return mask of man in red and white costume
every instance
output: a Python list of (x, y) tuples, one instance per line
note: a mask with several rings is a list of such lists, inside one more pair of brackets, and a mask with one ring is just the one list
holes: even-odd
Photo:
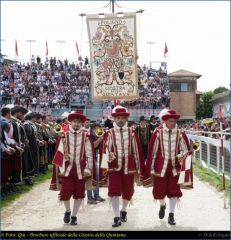
[[(90, 178), (93, 174), (92, 175), (93, 167), (93, 146), (86, 131), (83, 130), (82, 126), (86, 119), (86, 117), (80, 112), (73, 112), (68, 115), (68, 120), (71, 124), (68, 132), (63, 133), (56, 153), (53, 160), (53, 164), (59, 167), (60, 172), (58, 176), (62, 179), (61, 183), (60, 200), (64, 202), (65, 207), (66, 211), (64, 215), (64, 222), (68, 224), (71, 220), (71, 225), (77, 225), (77, 213), (85, 196), (85, 190), (86, 178)], [(74, 201), (73, 210), (71, 215), (70, 203), (70, 199), (73, 195)]]
[[(108, 194), (111, 199), (113, 210), (115, 215), (114, 220), (112, 227), (117, 227), (121, 225), (121, 221), (126, 223), (127, 219), (127, 214), (126, 210), (129, 202), (134, 194), (134, 180), (137, 179), (137, 184), (141, 185), (143, 178), (144, 165), (140, 142), (137, 135), (134, 130), (127, 126), (128, 118), (130, 114), (127, 109), (119, 105), (114, 108), (112, 112), (112, 116), (114, 119), (114, 128), (110, 129), (105, 135), (104, 139), (106, 147), (106, 151), (109, 157), (108, 164), (108, 178), (109, 182), (108, 187)], [(122, 208), (120, 212), (119, 208), (119, 198), (122, 194)]]
[[(166, 206), (165, 199), (166, 195), (169, 199), (169, 212), (168, 223), (171, 225), (175, 225), (174, 213), (177, 200), (182, 196), (182, 192), (178, 183), (179, 177), (180, 172), (182, 168), (182, 162), (191, 154), (189, 141), (185, 133), (179, 129), (176, 123), (180, 117), (175, 110), (168, 109), (164, 109), (160, 114), (160, 118), (163, 123), (156, 129), (152, 135), (150, 142), (149, 149), (145, 171), (144, 178), (144, 186), (147, 187), (153, 186), (153, 198), (160, 201), (159, 219), (164, 219)], [(189, 173), (192, 174), (191, 170)]]

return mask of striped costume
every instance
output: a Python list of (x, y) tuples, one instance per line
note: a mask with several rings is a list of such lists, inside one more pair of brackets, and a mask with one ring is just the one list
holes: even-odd
[(181, 166), (183, 161), (191, 154), (190, 149), (190, 145), (186, 134), (176, 127), (174, 129), (170, 130), (167, 128), (165, 123), (156, 129), (151, 138), (146, 166), (145, 170), (144, 179), (144, 186), (147, 187), (153, 186), (153, 197), (156, 199), (162, 199), (166, 196), (169, 198), (176, 197), (178, 198), (182, 196), (182, 193), (180, 189), (180, 185), (178, 183), (179, 175), (182, 168)]
[(70, 126), (70, 130), (64, 134), (65, 137), (61, 138), (59, 145), (53, 160), (53, 164), (59, 167), (60, 173), (59, 175), (62, 179), (60, 195), (60, 200), (66, 201), (70, 199), (73, 194), (73, 199), (80, 199), (85, 197), (85, 190), (86, 178), (85, 173), (86, 171), (90, 172), (91, 176), (93, 171), (93, 146), (86, 131), (85, 132), (82, 128), (75, 132)]
[(144, 162), (140, 142), (135, 131), (125, 125), (125, 126), (120, 128), (114, 123), (114, 128), (110, 129), (105, 137), (106, 141), (105, 141), (107, 152), (110, 156), (108, 165), (109, 181), (109, 191), (108, 195), (111, 197), (116, 196), (121, 196), (125, 199), (130, 200), (134, 192), (134, 178), (139, 186), (143, 180)]

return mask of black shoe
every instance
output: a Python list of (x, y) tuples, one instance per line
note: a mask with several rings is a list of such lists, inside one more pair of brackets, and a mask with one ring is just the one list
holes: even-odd
[(3, 194), (6, 196), (10, 195), (10, 194), (7, 189), (7, 187), (4, 187), (2, 190)]
[(163, 219), (165, 215), (166, 204), (164, 205), (160, 205), (159, 216), (160, 219)]
[(121, 221), (120, 217), (115, 217), (114, 220), (114, 224), (112, 224), (112, 227), (117, 227), (121, 225)]
[(19, 186), (15, 185), (13, 185), (13, 188), (16, 193), (22, 193), (22, 192)]
[(176, 225), (176, 223), (174, 217), (174, 213), (169, 213), (168, 222), (170, 225)]
[(6, 190), (7, 194), (10, 195), (15, 194), (17, 192), (14, 187), (13, 185), (7, 185)]
[(33, 185), (33, 183), (34, 182), (30, 181), (30, 179), (26, 179), (25, 182), (26, 185)]
[(7, 195), (4, 193), (4, 189), (2, 187), (1, 192), (1, 197), (3, 198)]
[(70, 225), (77, 225), (77, 217), (71, 216), (71, 221)]
[(87, 203), (90, 204), (98, 204), (96, 203), (98, 202), (93, 199), (88, 199)]
[(64, 219), (64, 223), (69, 223), (70, 221), (71, 212), (65, 212), (64, 217), (63, 221)]
[(120, 214), (121, 222), (127, 222), (127, 212), (125, 211), (120, 211)]
[(46, 174), (46, 168), (45, 164), (42, 168), (42, 173), (45, 174)]
[(95, 201), (100, 202), (104, 202), (105, 200), (105, 199), (101, 197), (98, 197), (94, 199)]
[(32, 184), (33, 186), (34, 182), (33, 179), (30, 177), (29, 176), (28, 180), (31, 186)]

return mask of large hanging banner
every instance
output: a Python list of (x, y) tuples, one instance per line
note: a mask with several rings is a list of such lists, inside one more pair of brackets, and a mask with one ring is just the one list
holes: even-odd
[(92, 100), (125, 99), (131, 99), (139, 97), (138, 90), (137, 63), (136, 30), (136, 13), (124, 13), (123, 17), (118, 17), (117, 14), (105, 14), (103, 18), (99, 18), (100, 15), (86, 15), (90, 47), (91, 63)]

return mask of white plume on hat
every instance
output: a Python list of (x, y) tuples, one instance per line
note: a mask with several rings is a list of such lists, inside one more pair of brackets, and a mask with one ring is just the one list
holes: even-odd
[(169, 109), (167, 108), (165, 108), (161, 110), (159, 114), (160, 115), (158, 115), (160, 120), (163, 121), (162, 118), (162, 117), (168, 113)]
[(26, 116), (32, 113), (33, 112), (29, 110), (24, 116)]
[(64, 112), (61, 116), (61, 119), (64, 119), (68, 117), (69, 113), (68, 112)]
[(15, 105), (13, 104), (8, 104), (5, 106), (3, 106), (10, 109), (14, 108)]

